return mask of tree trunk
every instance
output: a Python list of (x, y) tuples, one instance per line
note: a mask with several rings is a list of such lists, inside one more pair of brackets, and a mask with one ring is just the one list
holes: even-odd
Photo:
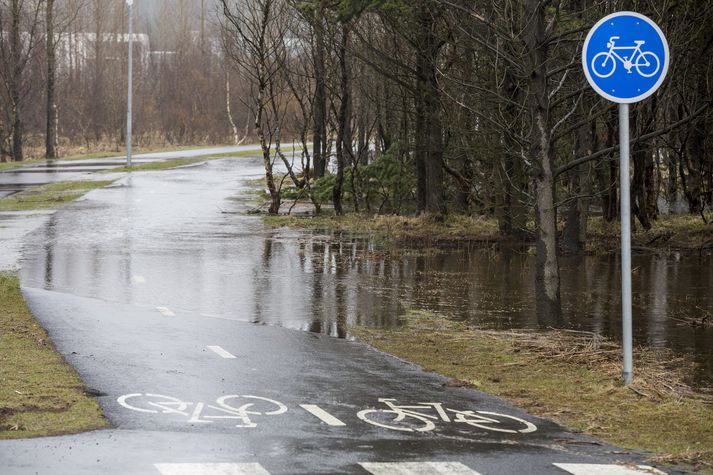
[(266, 95), (270, 92), (268, 72), (266, 63), (267, 59), (267, 48), (266, 44), (267, 27), (271, 13), (272, 1), (266, 1), (262, 6), (262, 23), (260, 27), (260, 33), (258, 47), (256, 52), (257, 56), (257, 79), (258, 93), (255, 103), (256, 111), (255, 126), (261, 147), (265, 171), (266, 183), (271, 199), (271, 203), (268, 212), (273, 215), (278, 214), (281, 202), (280, 190), (276, 186), (274, 178), (270, 149), (264, 129), (265, 125), (263, 120), (266, 104)]
[[(612, 222), (618, 217), (618, 196), (617, 192), (618, 174), (618, 166), (616, 161), (611, 159), (601, 161), (595, 165), (595, 170), (601, 201), (603, 217), (606, 222)], [(610, 148), (614, 146), (614, 139), (615, 131), (613, 122), (610, 119), (606, 124), (604, 142), (604, 148)]]
[(24, 159), (23, 150), (23, 125), (21, 99), (21, 94), (20, 90), (22, 82), (22, 66), (21, 62), (22, 46), (20, 35), (21, 0), (12, 0), (11, 7), (10, 55), (10, 66), (11, 72), (8, 86), (11, 104), (12, 140), (12, 153), (14, 161), (21, 161)]
[[(417, 73), (417, 79), (415, 105), (414, 136), (414, 155), (416, 170), (416, 214), (420, 214), (426, 211), (426, 186), (426, 157), (427, 153), (426, 128), (426, 114), (424, 97), (422, 93), (423, 89), (421, 74)], [(417, 70), (422, 69), (420, 54), (417, 61)]]
[[(632, 147), (632, 155), (634, 166), (634, 171), (632, 183), (632, 210), (645, 230), (649, 230), (652, 226), (648, 203), (648, 195), (654, 191), (651, 188), (652, 179), (646, 176), (653, 173), (653, 153), (651, 147), (650, 142), (635, 142)], [(636, 131), (638, 126), (639, 134), (645, 134), (653, 130), (653, 114), (649, 105), (643, 105), (634, 109), (631, 117), (632, 129)]]
[(338, 120), (338, 133), (336, 145), (337, 172), (335, 183), (333, 190), (333, 202), (336, 215), (343, 215), (342, 202), (342, 193), (344, 180), (345, 156), (345, 148), (350, 147), (351, 141), (351, 133), (349, 125), (350, 92), (349, 75), (349, 71), (347, 61), (347, 46), (349, 31), (347, 25), (342, 25), (341, 40), (339, 47), (340, 79), (341, 99)]
[[(527, 198), (523, 192), (526, 187), (526, 179), (521, 158), (519, 154), (521, 147), (513, 138), (511, 134), (506, 131), (503, 138), (502, 162), (496, 165), (495, 174), (498, 186), (498, 194), (496, 198), (496, 213), (500, 232), (504, 235), (514, 237), (524, 237), (527, 233), (527, 225), (528, 213), (523, 204)], [(508, 69), (504, 74), (502, 86), (503, 94), (513, 101), (504, 105), (504, 111), (509, 121), (513, 120), (521, 112), (513, 104), (521, 101), (521, 92), (515, 83), (512, 73)], [(494, 83), (492, 87), (497, 87)]]
[(57, 138), (57, 107), (55, 102), (56, 62), (56, 53), (54, 33), (54, 6), (55, 0), (46, 0), (46, 44), (47, 66), (47, 99), (46, 122), (46, 158), (51, 159), (57, 158), (57, 152), (56, 148)]
[(231, 97), (230, 78), (230, 74), (226, 66), (225, 73), (225, 87), (226, 107), (226, 111), (233, 137), (233, 141), (234, 145), (239, 145), (241, 141), (239, 135), (238, 129), (233, 117), (231, 106)]
[(441, 106), (436, 72), (436, 63), (440, 47), (435, 34), (434, 9), (429, 7), (428, 2), (420, 2), (418, 11), (419, 35), (417, 42), (416, 61), (416, 156), (417, 172), (417, 203), (418, 211), (424, 211), (441, 219), (446, 212), (445, 201), (443, 158), (443, 133), (440, 115)]
[(561, 311), (555, 197), (553, 168), (554, 169), (549, 110), (549, 99), (546, 74), (547, 45), (545, 41), (544, 13), (545, 5), (539, 0), (527, 0), (525, 6), (525, 17), (528, 21), (525, 31), (525, 40), (529, 50), (529, 68), (531, 72), (528, 76), (529, 95), (528, 104), (532, 122), (530, 126), (530, 146), (529, 153), (534, 169), (535, 213), (536, 235), (536, 277), (535, 282), (538, 319), (559, 318)]
[[(592, 191), (591, 180), (591, 164), (584, 164), (571, 171), (571, 177), (572, 191), (575, 195), (574, 201), (571, 202), (567, 212), (567, 217), (564, 229), (562, 247), (569, 252), (582, 252), (586, 244), (586, 236), (589, 213), (590, 196)], [(594, 152), (593, 139), (596, 135), (596, 123), (589, 126), (582, 126), (577, 130), (575, 152), (576, 157), (585, 156)]]
[(327, 166), (328, 157), (326, 152), (327, 144), (327, 107), (326, 84), (325, 57), (324, 20), (324, 14), (325, 4), (324, 0), (320, 0), (320, 4), (314, 20), (314, 64), (315, 86), (313, 105), (314, 126), (313, 137), (313, 153), (314, 175), (316, 179), (324, 176)]

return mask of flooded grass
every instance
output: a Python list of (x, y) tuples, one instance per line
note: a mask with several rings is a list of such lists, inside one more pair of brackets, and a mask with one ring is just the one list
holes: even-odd
[(0, 199), (0, 211), (19, 211), (54, 208), (75, 200), (91, 190), (103, 187), (113, 183), (113, 180), (106, 180), (102, 181), (72, 181), (55, 183), (31, 187), (19, 193)]
[(468, 242), (476, 241), (485, 243), (503, 241), (498, 231), (497, 220), (485, 217), (473, 217), (462, 215), (450, 215), (441, 222), (430, 217), (413, 217), (386, 215), (373, 215), (350, 213), (340, 216), (325, 212), (319, 215), (310, 217), (284, 216), (264, 216), (264, 222), (271, 227), (289, 227), (313, 230), (326, 230), (338, 232), (361, 233), (394, 239), (405, 243), (436, 245), (447, 243)]
[[(652, 222), (652, 229), (647, 231), (639, 226), (634, 231), (632, 237), (632, 246), (635, 251), (658, 250), (689, 251), (713, 251), (713, 216), (707, 225), (700, 216), (688, 215), (665, 215)], [(591, 219), (589, 225), (590, 241), (587, 249), (592, 252), (613, 252), (619, 250), (620, 227), (618, 222), (608, 223), (600, 217)]]
[(0, 275), (0, 439), (8, 439), (65, 434), (107, 427), (108, 423), (104, 418), (96, 400), (86, 395), (84, 387), (79, 377), (54, 348), (46, 333), (33, 318), (21, 294), (18, 277), (14, 274), (5, 272)]
[[(441, 221), (428, 217), (387, 216), (352, 213), (339, 216), (326, 212), (316, 216), (264, 216), (263, 221), (271, 227), (290, 227), (302, 229), (339, 232), (362, 233), (395, 240), (402, 244), (422, 246), (446, 246), (474, 244), (512, 243), (513, 240), (500, 235), (496, 218), (484, 216), (477, 217), (453, 214)], [(634, 251), (666, 252), (671, 251), (713, 252), (713, 216), (707, 225), (700, 216), (686, 215), (660, 216), (654, 223), (651, 230), (646, 231), (639, 226), (633, 231), (632, 244)], [(588, 226), (589, 231), (586, 251), (591, 254), (602, 254), (617, 253), (620, 247), (619, 222), (608, 223), (600, 217), (591, 217)], [(526, 245), (532, 244), (528, 239), (519, 243)]]
[(452, 378), (454, 386), (470, 386), (506, 399), (536, 415), (553, 419), (565, 426), (593, 435), (616, 445), (650, 451), (654, 460), (671, 463), (690, 463), (700, 470), (713, 471), (713, 394), (691, 388), (685, 379), (693, 363), (664, 350), (638, 348), (635, 353), (635, 382), (630, 388), (620, 384), (620, 348), (617, 344), (583, 332), (559, 331), (538, 332), (528, 331), (484, 331), (426, 312), (411, 311), (405, 316), (399, 329), (350, 328), (350, 332), (377, 348)]

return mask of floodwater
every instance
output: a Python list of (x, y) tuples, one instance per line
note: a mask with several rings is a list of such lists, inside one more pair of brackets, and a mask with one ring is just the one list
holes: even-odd
[[(86, 198), (56, 213), (25, 245), (22, 263), (22, 285), (146, 307), (167, 306), (180, 318), (182, 313), (268, 324), (344, 337), (350, 324), (394, 327), (407, 309), (427, 309), (489, 328), (565, 328), (590, 331), (618, 339), (620, 334), (619, 263), (617, 257), (583, 256), (562, 258), (563, 317), (556, 319), (538, 319), (534, 313), (533, 257), (526, 252), (461, 249), (432, 252), (392, 250), (367, 237), (341, 236), (264, 228), (259, 217), (246, 214), (253, 207), (250, 180), (261, 176), (260, 160), (241, 158), (214, 161), (199, 167), (171, 171), (136, 173), (111, 187), (91, 192)], [(713, 262), (711, 256), (633, 256), (634, 315), (635, 343), (672, 349), (678, 353), (692, 356), (702, 364), (693, 377), (700, 385), (713, 385)]]

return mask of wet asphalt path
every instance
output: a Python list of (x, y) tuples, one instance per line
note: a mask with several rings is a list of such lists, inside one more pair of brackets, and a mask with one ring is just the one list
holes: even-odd
[[(22, 264), (23, 290), (33, 312), (49, 332), (58, 349), (78, 371), (92, 394), (96, 394), (114, 429), (71, 436), (0, 442), (1, 474), (127, 474), (405, 474), (497, 474), (634, 473), (614, 464), (637, 463), (643, 458), (567, 431), (551, 422), (535, 418), (502, 401), (474, 390), (448, 386), (446, 379), (374, 350), (358, 342), (297, 330), (310, 308), (308, 298), (296, 294), (289, 254), (284, 257), (284, 271), (279, 267), (263, 268), (266, 244), (286, 239), (279, 232), (265, 230), (258, 219), (244, 214), (251, 205), (245, 180), (260, 176), (260, 161), (243, 158), (217, 161), (189, 169), (133, 175), (112, 187), (91, 192), (85, 199), (59, 212), (27, 243)], [(420, 407), (386, 412), (388, 404)], [(606, 464), (604, 473), (580, 464)], [(276, 323), (271, 325), (249, 323), (256, 320)], [(554, 463), (575, 465), (558, 468)]]
[[(93, 172), (124, 166), (126, 159), (124, 155), (99, 159), (61, 160), (48, 160), (44, 162), (32, 163), (26, 166), (0, 171), (0, 198), (16, 193), (26, 187), (62, 181), (93, 179)], [(249, 151), (259, 149), (257, 145), (239, 145), (185, 150), (147, 153), (133, 155), (132, 160), (134, 165), (179, 158), (194, 158), (202, 156)]]

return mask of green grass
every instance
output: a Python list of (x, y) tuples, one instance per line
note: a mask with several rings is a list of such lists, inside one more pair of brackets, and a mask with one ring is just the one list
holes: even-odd
[[(92, 159), (102, 159), (107, 158), (120, 157), (126, 154), (126, 150), (103, 150), (89, 153), (72, 154), (67, 156), (59, 157), (58, 160), (66, 160), (70, 161)], [(198, 146), (172, 146), (168, 147), (153, 147), (137, 148), (133, 149), (133, 154), (138, 154), (164, 152), (169, 152), (174, 151), (178, 152), (205, 148)], [(18, 168), (25, 166), (40, 166), (46, 164), (47, 160), (43, 158), (25, 160), (21, 162), (12, 162), (0, 163), (0, 171)], [(250, 151), (248, 152), (241, 152), (230, 154), (231, 153), (213, 155), (206, 158), (217, 158), (239, 156), (247, 156), (261, 153), (258, 151)]]
[[(56, 160), (68, 160), (99, 159), (120, 156), (122, 152), (110, 151), (99, 151), (101, 152), (96, 152), (84, 154), (79, 154), (66, 157), (61, 157)], [(13, 169), (28, 166), (41, 166), (46, 165), (48, 161), (42, 157), (38, 159), (31, 159), (18, 162), (12, 162), (0, 163), (0, 171)]]
[[(210, 159), (220, 158), (243, 157), (262, 157), (262, 152), (256, 144), (256, 148), (253, 150), (239, 151), (241, 152), (226, 153), (210, 155), (205, 158), (212, 158)], [(294, 151), (298, 151), (301, 150), (297, 147), (291, 146), (286, 148), (282, 148), (282, 152), (289, 157)], [(272, 148), (270, 153), (274, 153), (274, 148)]]
[(31, 187), (16, 194), (0, 199), (0, 211), (20, 211), (55, 208), (67, 203), (75, 200), (91, 190), (109, 185), (114, 180), (105, 180), (103, 181), (75, 181), (54, 183), (50, 184)]
[(151, 171), (164, 170), (222, 158), (242, 157), (259, 155), (260, 151), (255, 150), (232, 153), (216, 154), (197, 157), (184, 158), (180, 158), (154, 162), (134, 165), (131, 167), (119, 167), (99, 172), (100, 173), (114, 173), (134, 171)]
[(600, 438), (616, 445), (647, 450), (656, 461), (692, 463), (699, 470), (713, 471), (713, 408), (709, 397), (691, 390), (684, 382), (685, 368), (691, 363), (667, 353), (638, 348), (635, 354), (637, 366), (633, 390), (620, 385), (620, 348), (613, 343), (570, 332), (497, 332), (474, 329), (439, 316), (423, 312), (409, 312), (404, 318), (404, 327), (388, 330), (359, 327), (351, 328), (350, 332), (377, 348), (454, 379), (452, 384), (470, 386), (509, 400), (536, 415), (554, 419), (564, 425)]
[(124, 166), (100, 171), (101, 174), (129, 172), (142, 171), (152, 171), (165, 170), (188, 165), (204, 162), (214, 158), (208, 157), (198, 157), (194, 158), (183, 158), (152, 162), (139, 164), (128, 167)]
[[(127, 151), (123, 149), (118, 150), (107, 150), (82, 154), (76, 154), (58, 158), (61, 160), (72, 160), (95, 159), (109, 158), (125, 156)], [(202, 146), (187, 145), (189, 146), (176, 146), (154, 147), (140, 147), (131, 149), (133, 154), (139, 154), (165, 152), (177, 151), (175, 152), (194, 150), (213, 146), (200, 147)], [(216, 145), (217, 147), (221, 145)]]
[(96, 400), (86, 395), (82, 381), (54, 348), (46, 333), (32, 316), (21, 294), (18, 277), (11, 273), (0, 273), (0, 439), (6, 439), (64, 434), (109, 427)]

